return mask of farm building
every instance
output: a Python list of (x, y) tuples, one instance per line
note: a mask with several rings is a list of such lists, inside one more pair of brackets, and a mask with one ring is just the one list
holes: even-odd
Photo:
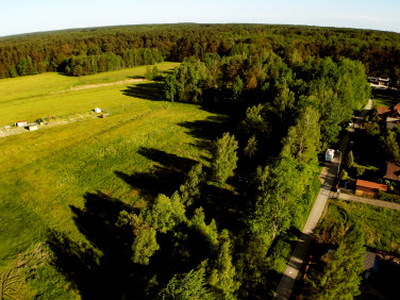
[(15, 126), (19, 127), (23, 127), (27, 126), (27, 121), (23, 120), (25, 121), (19, 121), (15, 123)]
[(101, 113), (101, 109), (97, 107), (93, 110), (97, 113)]
[(378, 191), (381, 191), (386, 192), (387, 190), (387, 185), (385, 184), (381, 184), (373, 182), (357, 179), (356, 186), (356, 190), (355, 194), (358, 196), (375, 197), (378, 195)]

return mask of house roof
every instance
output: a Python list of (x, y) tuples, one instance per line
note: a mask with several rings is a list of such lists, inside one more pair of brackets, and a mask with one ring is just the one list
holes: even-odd
[(399, 180), (400, 174), (400, 166), (392, 162), (388, 162), (387, 165), (386, 174), (384, 177), (384, 178), (392, 180)]
[(375, 261), (376, 253), (371, 252), (367, 251), (366, 250), (364, 261), (364, 270), (368, 270), (373, 268), (375, 263)]
[(372, 189), (376, 189), (387, 192), (387, 185), (385, 184), (381, 184), (373, 182), (371, 182), (363, 180), (357, 179), (356, 186), (358, 187), (362, 187)]
[(390, 112), (392, 110), (390, 109), (391, 108), (380, 106), (377, 107), (378, 113), (380, 115)]

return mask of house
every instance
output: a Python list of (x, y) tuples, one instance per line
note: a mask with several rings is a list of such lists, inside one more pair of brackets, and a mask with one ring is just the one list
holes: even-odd
[(23, 120), (25, 121), (19, 121), (15, 123), (15, 126), (19, 127), (23, 127), (27, 126), (27, 121)]
[(397, 181), (399, 181), (400, 177), (400, 167), (398, 164), (391, 162), (387, 162), (386, 176), (385, 174), (384, 178), (387, 179)]
[(376, 253), (370, 252), (371, 251), (367, 251), (365, 252), (364, 263), (364, 278), (367, 280), (372, 273), (373, 272), (377, 272), (377, 257)]
[(385, 121), (387, 129), (391, 130), (400, 124), (400, 103), (397, 104), (389, 108), (387, 107), (380, 106), (377, 108), (379, 117)]
[(372, 83), (376, 85), (389, 87), (390, 81), (391, 81), (389, 77), (369, 77), (368, 79), (370, 83)]
[(400, 124), (400, 118), (387, 117), (386, 120), (386, 129), (391, 130), (392, 130)]
[(381, 184), (373, 182), (357, 179), (356, 186), (356, 190), (355, 194), (358, 196), (375, 197), (377, 196), (379, 191), (381, 191), (386, 192), (388, 188), (386, 184)]

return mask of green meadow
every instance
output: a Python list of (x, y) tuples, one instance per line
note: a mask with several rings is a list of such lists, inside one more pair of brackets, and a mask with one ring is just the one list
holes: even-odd
[(327, 212), (323, 219), (326, 224), (331, 224), (338, 220), (343, 220), (344, 224), (349, 220), (356, 222), (364, 233), (366, 246), (372, 248), (398, 254), (400, 253), (400, 248), (398, 243), (400, 232), (398, 221), (400, 217), (400, 212), (396, 210), (372, 206), (365, 204), (351, 202), (347, 202), (339, 200), (330, 200), (328, 206)]
[[(75, 243), (90, 244), (76, 223), (76, 210), (84, 211), (88, 195), (107, 195), (124, 203), (141, 205), (148, 195), (160, 192), (169, 193), (180, 186), (178, 180), (196, 160), (206, 164), (210, 154), (197, 146), (213, 125), (218, 122), (218, 116), (193, 105), (167, 102), (161, 100), (162, 83), (146, 82), (100, 86), (79, 90), (70, 90), (71, 87), (115, 82), (144, 75), (146, 66), (84, 77), (68, 77), (53, 73), (4, 80), (0, 81), (0, 126), (9, 125), (19, 120), (31, 121), (48, 116), (54, 116), (61, 120), (68, 120), (71, 115), (89, 113), (96, 105), (109, 114), (105, 119), (94, 117), (57, 126), (45, 126), (39, 130), (0, 138), (0, 269), (12, 268), (18, 254), (32, 251), (37, 243), (45, 243), (50, 231), (66, 236)], [(177, 65), (172, 63), (157, 64), (159, 70), (166, 71)], [(43, 290), (38, 279), (32, 283), (29, 289)], [(162, 174), (175, 180), (168, 182), (161, 181)], [(63, 295), (57, 293), (58, 297), (76, 297), (71, 294)], [(47, 286), (47, 292), (55, 289)], [(59, 290), (66, 288), (62, 283)]]

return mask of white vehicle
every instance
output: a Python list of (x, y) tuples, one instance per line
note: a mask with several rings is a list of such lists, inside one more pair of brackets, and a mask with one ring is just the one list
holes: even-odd
[(334, 154), (335, 150), (333, 149), (327, 149), (325, 155), (325, 160), (329, 162), (331, 162), (333, 160), (334, 156)]

